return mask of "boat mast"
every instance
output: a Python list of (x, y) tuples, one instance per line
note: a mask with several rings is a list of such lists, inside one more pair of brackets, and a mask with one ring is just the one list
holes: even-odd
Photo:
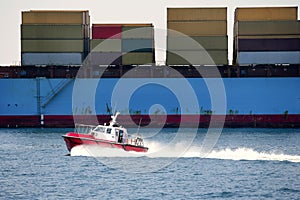
[(137, 132), (137, 133), (139, 136), (139, 132), (141, 124), (142, 118), (140, 118), (139, 124)]
[(112, 119), (111, 124), (112, 126), (116, 124), (117, 122), (116, 123), (117, 116), (121, 113), (117, 112), (116, 113), (116, 114), (111, 116)]

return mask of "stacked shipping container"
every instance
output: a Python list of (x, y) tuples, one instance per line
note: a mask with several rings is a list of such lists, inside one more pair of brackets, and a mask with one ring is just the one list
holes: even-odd
[(88, 53), (89, 47), (89, 27), (90, 19), (88, 11), (26, 11), (22, 13), (21, 38), (21, 55), (22, 65), (81, 65), (83, 60)]
[(92, 24), (92, 38), (90, 41), (90, 62), (94, 65), (137, 65), (150, 64), (155, 63), (154, 54), (154, 32), (152, 24)]
[(154, 32), (153, 25), (151, 24), (126, 24), (122, 26), (122, 63), (123, 65), (140, 64), (150, 64), (155, 63), (154, 42)]
[(220, 65), (228, 64), (228, 48), (227, 25), (227, 8), (168, 8), (167, 13), (167, 26), (168, 30), (167, 43), (167, 65), (209, 65), (213, 64)]
[(122, 59), (121, 43), (122, 43), (121, 39), (122, 25), (118, 24), (93, 24), (92, 27), (92, 38), (90, 41), (90, 54), (89, 58), (90, 62), (94, 65), (121, 65)]
[(270, 8), (237, 8), (235, 12), (234, 39), (234, 63), (241, 65), (260, 64), (300, 64), (300, 21), (297, 21), (297, 7), (276, 7)]
[[(90, 19), (88, 11), (26, 11), (22, 13), (21, 38), (21, 49), (22, 65), (81, 65), (88, 53), (92, 51), (91, 56), (93, 63), (99, 65), (139, 65), (151, 63), (155, 63), (154, 44), (154, 32), (152, 24), (94, 24), (91, 41), (89, 28)], [(244, 65), (261, 64), (300, 64), (300, 21), (297, 21), (297, 7), (277, 7), (275, 8), (238, 8), (235, 12), (234, 41), (234, 64)], [(221, 65), (228, 64), (227, 8), (167, 8), (167, 28), (175, 31), (168, 31), (167, 42), (167, 65), (209, 65), (214, 64)]]

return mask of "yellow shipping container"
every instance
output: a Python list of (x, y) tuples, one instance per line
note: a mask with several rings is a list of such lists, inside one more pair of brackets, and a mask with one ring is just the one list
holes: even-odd
[[(189, 36), (226, 36), (227, 34), (227, 21), (197, 21), (193, 22), (168, 22), (167, 25), (168, 29), (174, 30), (182, 33)], [(171, 31), (168, 31), (168, 36), (181, 36)]]
[(22, 24), (89, 24), (90, 17), (89, 16), (89, 12), (87, 11), (59, 11), (55, 10), (51, 11), (47, 10), (34, 10), (32, 11), (23, 11), (22, 14)]
[(235, 11), (235, 21), (258, 21), (263, 20), (261, 21), (270, 20), (297, 20), (297, 7), (260, 7), (256, 8), (237, 8)]
[(227, 8), (168, 8), (167, 11), (167, 20), (170, 21), (189, 21), (208, 20), (227, 20)]

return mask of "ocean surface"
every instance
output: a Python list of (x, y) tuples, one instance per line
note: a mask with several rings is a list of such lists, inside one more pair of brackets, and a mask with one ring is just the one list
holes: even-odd
[[(152, 199), (248, 199), (300, 199), (300, 129), (223, 129), (221, 135), (210, 133), (213, 137), (205, 139), (208, 134), (206, 129), (200, 129), (196, 131), (189, 129), (164, 129), (160, 130), (152, 129), (140, 129), (139, 133), (145, 137), (145, 145), (149, 147), (149, 152), (145, 154), (121, 152), (117, 150), (80, 146), (76, 147), (69, 153), (61, 136), (72, 129), (20, 129), (0, 129), (0, 170), (1, 174), (0, 183), (0, 199)], [(129, 129), (129, 133), (137, 130)]]

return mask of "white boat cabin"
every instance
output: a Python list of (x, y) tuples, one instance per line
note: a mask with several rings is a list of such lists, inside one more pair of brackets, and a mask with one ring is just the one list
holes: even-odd
[(91, 133), (95, 138), (109, 141), (113, 142), (122, 143), (128, 143), (128, 134), (126, 129), (122, 127), (114, 126), (111, 125), (107, 126), (99, 125), (91, 131)]

